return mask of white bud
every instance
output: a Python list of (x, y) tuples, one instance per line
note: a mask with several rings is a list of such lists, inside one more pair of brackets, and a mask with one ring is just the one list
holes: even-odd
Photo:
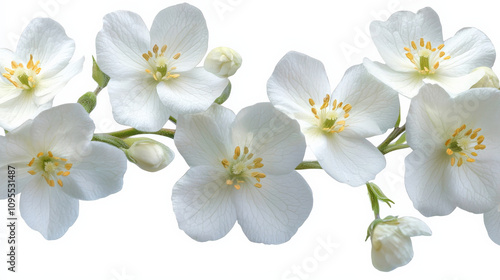
[(148, 138), (130, 138), (125, 140), (128, 144), (132, 143), (130, 147), (126, 152), (129, 159), (142, 169), (151, 172), (155, 172), (160, 170), (164, 168), (171, 163), (175, 155), (172, 150), (165, 145), (161, 143)]
[(239, 53), (234, 50), (230, 48), (224, 47), (215, 48), (209, 52), (205, 60), (204, 65), (205, 70), (214, 74), (220, 77), (226, 78), (231, 76), (235, 74), (240, 67), (242, 63), (242, 59)]
[(471, 72), (480, 71), (484, 71), (484, 76), (475, 84), (470, 88), (498, 88), (500, 87), (498, 78), (491, 68), (487, 67), (479, 67), (475, 69)]
[(422, 235), (431, 236), (431, 231), (427, 225), (422, 221), (416, 218), (410, 217), (403, 217), (387, 222), (381, 222), (376, 225), (371, 234), (372, 250), (371, 254), (372, 258), (372, 263), (375, 268), (381, 271), (390, 271), (398, 267), (403, 266), (410, 262), (413, 257), (413, 250), (410, 237)]

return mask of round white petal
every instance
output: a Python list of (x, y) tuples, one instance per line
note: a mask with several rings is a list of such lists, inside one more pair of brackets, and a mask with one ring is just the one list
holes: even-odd
[(386, 164), (385, 159), (381, 152), (369, 141), (362, 138), (341, 136), (342, 132), (338, 135), (334, 134), (326, 134), (319, 130), (315, 133), (306, 133), (306, 139), (309, 146), (312, 150), (322, 168), (332, 177), (339, 182), (348, 184), (354, 187), (362, 185), (371, 180), (384, 168)]
[(435, 11), (428, 7), (418, 10), (417, 14), (407, 11), (402, 11), (392, 14), (387, 21), (383, 22), (379, 21), (374, 21), (370, 26), (370, 30), (373, 41), (383, 59), (389, 67), (396, 71), (413, 72), (415, 67), (406, 56), (405, 47), (411, 48), (411, 40), (416, 42), (422, 38), (426, 41), (430, 41), (435, 46), (442, 44), (443, 40), (442, 31), (439, 17)]
[(483, 77), (484, 72), (480, 71), (475, 71), (468, 74), (462, 76), (458, 76), (454, 77), (441, 75), (438, 73), (425, 79), (425, 81), (429, 83), (436, 84), (442, 87), (445, 91), (454, 96), (460, 93), (469, 89)]
[(286, 174), (292, 171), (303, 159), (306, 146), (304, 137), (300, 131), (300, 128), (298, 123), (276, 109), (269, 103), (260, 103), (255, 105), (245, 108), (239, 112), (232, 126), (232, 141), (235, 146), (248, 147), (251, 153), (258, 157), (262, 158), (263, 170), (264, 173), (279, 174)]
[(33, 93), (34, 97), (34, 102), (40, 105), (44, 104), (48, 102), (52, 102), (53, 98), (59, 93), (74, 76), (80, 73), (83, 67), (84, 59), (83, 57), (76, 61), (71, 63), (55, 75), (51, 77), (41, 80), (35, 89)]
[(277, 176), (272, 175), (262, 179), (262, 187), (258, 188), (248, 185), (234, 191), (232, 198), (237, 211), (238, 221), (244, 232), (250, 241), (268, 244), (278, 244), (286, 242), (294, 235), (309, 215), (313, 204), (312, 193), (306, 181), (296, 172), (294, 171), (288, 174)]
[(413, 217), (400, 217), (402, 218), (398, 218), (398, 223), (399, 221), (398, 227), (402, 234), (409, 237), (420, 236), (424, 235), (425, 236), (430, 236), (432, 233), (431, 229), (421, 220)]
[(331, 90), (324, 66), (320, 61), (301, 53), (295, 52), (289, 52), (279, 61), (267, 84), (268, 97), (273, 105), (278, 109), (282, 111), (292, 118), (309, 122), (315, 122), (316, 120), (311, 110), (309, 99), (312, 99), (319, 107), (323, 102), (323, 98), (332, 91)]
[(491, 240), (497, 244), (500, 245), (500, 207), (498, 206), (485, 213), (484, 214), (483, 219), (484, 217), (484, 223), (487, 230), (487, 232)]
[(187, 115), (180, 116), (177, 122), (177, 128), (174, 139), (176, 147), (189, 166), (207, 165), (212, 166), (222, 166), (221, 160), (233, 155), (231, 149), (236, 147), (230, 147), (231, 139), (230, 128), (235, 118), (235, 114), (230, 110), (214, 103), (206, 112), (197, 114)]
[(444, 73), (448, 76), (462, 76), (470, 73), (474, 69), (481, 66), (491, 67), (495, 60), (496, 54), (494, 46), (488, 37), (481, 31), (475, 28), (463, 28), (457, 32), (454, 36), (445, 41), (445, 46), (442, 50), (451, 58), (441, 63), (438, 71)]
[(41, 152), (45, 153), (50, 150), (55, 155), (61, 157), (69, 157), (75, 153), (79, 153), (87, 148), (93, 136), (95, 125), (81, 105), (76, 103), (71, 103), (58, 106), (42, 112), (34, 119), (31, 128), (31, 140), (33, 148), (37, 153)]
[(208, 72), (202, 67), (198, 67), (189, 71), (180, 73), (180, 77), (159, 83), (157, 89), (159, 97), (163, 104), (171, 110), (173, 116), (177, 117), (183, 114), (189, 114), (202, 112), (208, 109), (215, 99), (221, 95), (230, 81), (226, 78), (220, 78)]
[(61, 178), (64, 184), (62, 189), (65, 193), (74, 198), (84, 200), (93, 200), (105, 197), (121, 190), (123, 183), (123, 177), (127, 167), (127, 160), (123, 152), (117, 148), (104, 143), (96, 142), (92, 142), (87, 151), (81, 151), (85, 154), (73, 155), (73, 159), (79, 156), (78, 161), (72, 162), (73, 165), (70, 171), (70, 175)]
[(74, 41), (67, 36), (63, 27), (55, 21), (49, 18), (34, 18), (24, 30), (19, 40), (16, 51), (16, 56), (25, 61), (15, 61), (26, 65), (32, 54), (34, 62), (41, 61), (39, 66), (41, 69), (40, 76), (47, 77), (53, 76), (66, 67), (74, 53), (75, 47)]
[(365, 57), (363, 64), (366, 68), (368, 72), (384, 83), (392, 88), (397, 91), (404, 96), (411, 98), (415, 96), (422, 85), (424, 85), (423, 76), (416, 71), (404, 72), (399, 72), (392, 69), (386, 65), (377, 62), (373, 62), (366, 58)]
[(372, 249), (371, 254), (373, 266), (378, 270), (388, 272), (398, 267), (403, 266), (409, 263), (413, 257), (413, 251), (411, 239), (400, 232), (396, 225), (380, 224), (375, 227), (375, 229), (372, 235)]
[(98, 64), (101, 70), (112, 78), (121, 80), (133, 77), (139, 77), (146, 74), (144, 69), (149, 69), (150, 67), (146, 60), (142, 56), (143, 53), (147, 53), (150, 49), (150, 34), (148, 29), (141, 17), (134, 13), (126, 11), (116, 11), (105, 16), (103, 20), (103, 28), (98, 34), (96, 40), (96, 52)]
[(23, 92), (15, 98), (11, 99), (8, 101), (0, 104), (0, 126), (9, 131), (17, 127), (26, 121), (33, 118), (43, 111), (51, 107), (53, 102), (50, 102), (40, 105), (35, 102), (35, 99), (30, 96), (30, 95)]
[(20, 199), (20, 213), (28, 226), (35, 230), (40, 232), (47, 240), (54, 240), (63, 236), (69, 228), (77, 220), (79, 209), (79, 201), (67, 195), (61, 190), (59, 186), (53, 187), (48, 186), (43, 178), (40, 175), (37, 180), (33, 180), (31, 186), (24, 189)]
[(231, 198), (231, 193), (234, 188), (225, 184), (224, 172), (221, 165), (222, 172), (218, 169), (208, 166), (197, 166), (190, 168), (182, 178), (174, 185), (172, 195), (172, 203), (179, 227), (181, 229), (192, 238), (198, 241), (203, 241), (216, 240), (225, 236), (233, 227), (236, 220), (236, 213), (233, 202)]
[[(208, 31), (205, 20), (201, 11), (197, 8), (184, 2), (183, 4), (172, 6), (160, 11), (154, 20), (151, 29), (151, 46), (156, 44), (160, 47), (167, 44), (167, 48), (165, 55), (169, 60), (168, 65), (177, 68), (176, 70), (181, 72), (190, 70), (198, 65), (207, 51), (208, 45)], [(171, 58), (179, 52), (181, 56), (177, 59)]]
[(142, 131), (154, 132), (160, 130), (168, 120), (172, 112), (161, 102), (156, 89), (158, 84), (152, 77), (144, 76), (136, 79), (122, 80), (115, 80), (111, 79), (108, 85), (108, 90), (114, 118), (118, 123), (132, 127)]
[(399, 102), (398, 93), (375, 78), (375, 77), (368, 73), (363, 65), (357, 65), (348, 69), (337, 87), (332, 94), (332, 99), (336, 99), (344, 104), (350, 104), (352, 108), (346, 121), (347, 126), (342, 133), (346, 135), (363, 137), (364, 138), (382, 134), (388, 129), (394, 127), (399, 115)]

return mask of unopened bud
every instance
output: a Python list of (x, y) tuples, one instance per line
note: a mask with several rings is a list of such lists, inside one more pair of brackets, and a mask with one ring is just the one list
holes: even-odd
[(484, 76), (475, 84), (470, 88), (499, 88), (499, 80), (497, 76), (490, 67), (479, 67), (475, 69), (472, 72), (480, 70), (484, 71)]
[(224, 47), (218, 47), (209, 52), (205, 60), (204, 65), (205, 70), (214, 74), (220, 77), (226, 78), (231, 76), (235, 74), (240, 67), (242, 63), (242, 58), (237, 52), (230, 48)]
[(124, 150), (129, 160), (134, 163), (142, 169), (151, 172), (155, 172), (160, 170), (164, 168), (171, 163), (175, 155), (172, 150), (165, 145), (161, 143), (151, 139), (147, 138), (129, 138), (124, 140), (124, 141), (131, 146), (128, 150)]

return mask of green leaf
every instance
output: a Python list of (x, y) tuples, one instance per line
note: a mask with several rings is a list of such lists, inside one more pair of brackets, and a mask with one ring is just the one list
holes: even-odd
[(106, 87), (110, 79), (110, 77), (100, 70), (99, 66), (98, 66), (96, 61), (94, 57), (92, 57), (93, 61), (93, 71), (92, 76), (93, 78), (97, 83), (99, 87), (104, 88)]

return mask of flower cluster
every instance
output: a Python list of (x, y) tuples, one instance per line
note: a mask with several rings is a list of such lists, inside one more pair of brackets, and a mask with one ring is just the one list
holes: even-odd
[[(15, 52), (0, 48), (0, 125), (6, 132), (0, 139), (0, 170), (17, 169), (17, 189), (12, 191), (7, 180), (0, 180), (0, 199), (12, 199), (21, 194), (20, 213), (27, 225), (50, 240), (61, 238), (78, 218), (79, 200), (96, 200), (121, 191), (128, 161), (149, 172), (158, 172), (172, 163), (176, 154), (165, 143), (146, 137), (131, 137), (141, 134), (169, 137), (189, 168), (173, 186), (171, 200), (179, 228), (196, 241), (211, 241), (224, 237), (237, 221), (249, 241), (267, 244), (280, 244), (290, 240), (310, 215), (313, 205), (312, 189), (297, 170), (322, 169), (335, 180), (353, 187), (366, 186), (375, 220), (367, 228), (372, 247), (372, 264), (377, 270), (388, 271), (407, 264), (414, 256), (410, 237), (432, 234), (430, 228), (421, 220), (413, 217), (381, 216), (380, 202), (394, 204), (373, 181), (386, 165), (385, 154), (405, 148), (412, 149), (405, 161), (405, 188), (415, 208), (425, 217), (450, 215), (457, 207), (482, 216), (491, 240), (500, 245), (500, 128), (496, 122), (500, 117), (500, 94), (498, 78), (491, 69), (495, 59), (495, 50), (487, 35), (474, 28), (463, 28), (444, 42), (438, 14), (429, 7), (415, 13), (404, 11), (395, 13), (386, 21), (374, 21), (370, 27), (373, 40), (385, 64), (364, 59), (363, 63), (349, 68), (333, 91), (322, 61), (291, 50), (277, 64), (267, 82), (268, 102), (246, 107), (236, 114), (223, 105), (231, 91), (230, 79), (242, 65), (242, 57), (232, 48), (218, 47), (208, 53), (208, 29), (202, 11), (188, 4), (180, 4), (160, 10), (149, 29), (137, 13), (117, 10), (104, 16), (102, 29), (96, 36), (96, 57), (93, 61), (93, 77), (98, 85), (96, 91), (86, 93), (75, 103), (52, 107), (53, 99), (82, 68), (84, 58), (71, 62), (76, 45), (53, 19), (35, 19), (24, 29)], [(130, 128), (110, 133), (94, 133), (95, 126), (89, 114), (97, 105), (97, 96), (104, 88), (108, 92), (115, 121)], [(400, 95), (411, 100), (405, 124), (401, 125)], [(388, 133), (385, 140), (377, 147), (370, 138)], [(306, 146), (312, 151), (316, 160), (304, 161)], [(165, 127), (169, 120), (175, 129)]]

